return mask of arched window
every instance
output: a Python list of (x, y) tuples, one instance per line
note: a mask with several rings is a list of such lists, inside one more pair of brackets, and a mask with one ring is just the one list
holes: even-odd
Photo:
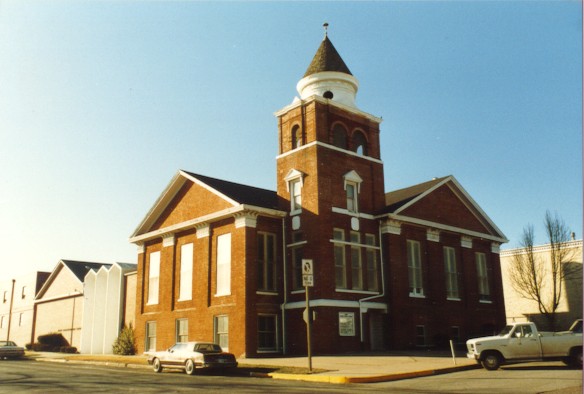
[(353, 143), (352, 143), (354, 151), (359, 155), (363, 156), (367, 156), (368, 152), (367, 151), (367, 141), (364, 135), (361, 131), (356, 131), (353, 136)]
[(336, 124), (333, 129), (333, 145), (335, 146), (343, 149), (347, 149), (347, 132), (345, 128), (340, 124)]
[(295, 125), (292, 129), (291, 135), (292, 141), (292, 149), (295, 149), (303, 145), (303, 138), (302, 133), (299, 126)]

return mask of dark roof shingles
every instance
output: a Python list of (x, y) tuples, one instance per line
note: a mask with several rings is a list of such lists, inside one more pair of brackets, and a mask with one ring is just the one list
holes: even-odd
[(339, 72), (352, 75), (349, 69), (327, 36), (325, 36), (310, 64), (304, 75), (304, 77), (321, 72), (330, 71)]

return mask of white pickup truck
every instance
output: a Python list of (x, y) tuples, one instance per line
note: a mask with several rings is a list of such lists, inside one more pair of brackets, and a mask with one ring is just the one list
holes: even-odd
[(488, 370), (496, 370), (504, 363), (512, 363), (525, 361), (560, 360), (569, 365), (582, 367), (582, 320), (577, 320), (569, 331), (559, 332), (538, 332), (536, 325), (532, 323), (515, 323), (508, 325), (496, 336), (476, 338), (467, 341), (467, 357), (475, 360)]

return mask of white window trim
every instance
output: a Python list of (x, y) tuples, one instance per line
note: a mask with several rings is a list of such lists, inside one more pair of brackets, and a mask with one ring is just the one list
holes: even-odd
[(188, 301), (192, 300), (192, 294), (194, 254), (194, 243), (189, 243), (181, 245), (181, 253), (179, 287), (179, 297), (178, 301)]
[[(284, 178), (286, 185), (287, 190), (290, 194), (290, 215), (294, 215), (298, 214), (302, 212), (302, 197), (303, 181), (305, 174), (295, 169), (291, 169), (288, 173)], [(298, 183), (300, 196), (300, 207), (297, 207), (294, 202), (293, 189), (292, 184)]]
[(347, 200), (347, 211), (351, 213), (355, 213), (359, 212), (359, 199), (358, 197), (360, 193), (360, 187), (363, 180), (356, 171), (352, 170), (343, 176), (344, 180), (344, 189), (346, 193), (349, 185), (353, 186), (355, 191), (354, 199), (353, 203), (354, 205), (353, 210), (350, 210), (348, 206), (348, 196), (345, 196)]
[[(232, 256), (231, 252), (232, 244), (231, 233), (217, 235), (216, 269), (216, 289), (215, 296), (218, 297), (231, 295), (231, 269), (232, 262), (231, 260)], [(226, 248), (222, 253), (220, 245), (222, 245)], [(221, 265), (221, 271), (219, 270)]]
[[(155, 305), (159, 303), (160, 276), (161, 255), (160, 251), (150, 252), (148, 266), (148, 286), (147, 301), (147, 305)], [(157, 277), (157, 282), (155, 285), (156, 287), (152, 286), (152, 279)], [(153, 261), (154, 260), (155, 264), (153, 267)], [(154, 274), (158, 274), (155, 276)]]

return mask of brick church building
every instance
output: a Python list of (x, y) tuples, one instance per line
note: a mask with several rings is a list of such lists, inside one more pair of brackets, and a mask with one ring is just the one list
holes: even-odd
[[(215, 341), (240, 358), (287, 354), (304, 355), (307, 350), (305, 317), (312, 318), (312, 352), (318, 354), (441, 346), (451, 339), (461, 342), (469, 336), (491, 332), (506, 323), (498, 246), (508, 240), (452, 175), (386, 194), (380, 148), (380, 118), (362, 111), (355, 104), (358, 83), (326, 34), (297, 89), (300, 97), (276, 113), (278, 124), (277, 186), (275, 192), (181, 170), (176, 174), (129, 239), (138, 246), (136, 329), (139, 352), (164, 349), (178, 341), (197, 340)], [(311, 314), (304, 314), (306, 299), (302, 267), (303, 260), (313, 261), (313, 285), (309, 291)]]

